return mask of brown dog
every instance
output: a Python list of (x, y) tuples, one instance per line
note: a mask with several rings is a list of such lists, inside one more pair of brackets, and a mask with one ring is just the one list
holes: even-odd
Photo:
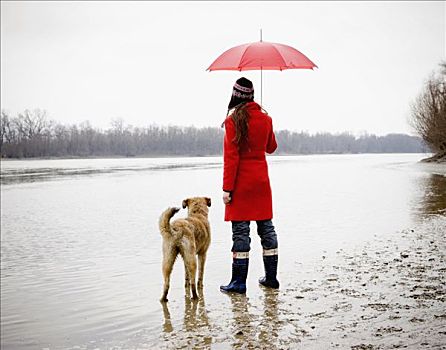
[(198, 256), (198, 288), (202, 288), (203, 284), (203, 278), (206, 255), (210, 242), (210, 226), (208, 220), (208, 209), (211, 205), (211, 199), (206, 197), (196, 197), (183, 200), (182, 206), (184, 208), (188, 207), (188, 217), (184, 219), (178, 219), (170, 224), (170, 219), (181, 208), (169, 208), (163, 212), (159, 220), (159, 226), (161, 234), (163, 238), (163, 259), (162, 270), (164, 281), (164, 287), (161, 302), (168, 301), (167, 296), (170, 284), (170, 277), (174, 263), (178, 254), (182, 256), (185, 267), (185, 287), (188, 294), (191, 289), (193, 299), (198, 299), (196, 287), (196, 270), (197, 266), (196, 255)]

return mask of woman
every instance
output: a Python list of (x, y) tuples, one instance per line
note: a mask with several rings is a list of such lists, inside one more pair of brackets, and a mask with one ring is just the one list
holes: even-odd
[(277, 279), (278, 249), (277, 236), (272, 223), (272, 198), (265, 152), (270, 153), (274, 152), (277, 147), (271, 119), (253, 99), (254, 91), (252, 82), (245, 78), (239, 78), (234, 85), (228, 111), (234, 109), (233, 113), (225, 119), (223, 193), (223, 201), (225, 205), (225, 221), (232, 221), (233, 243), (232, 250), (233, 254), (232, 279), (228, 285), (220, 287), (221, 291), (228, 292), (245, 293), (249, 261), (250, 241), (250, 221), (257, 221), (257, 231), (261, 239), (265, 272), (265, 276), (258, 281), (262, 286), (273, 288), (280, 288)]

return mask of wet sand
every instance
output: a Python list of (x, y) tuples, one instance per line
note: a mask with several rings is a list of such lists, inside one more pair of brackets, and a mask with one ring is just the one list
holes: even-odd
[(170, 318), (169, 304), (163, 305), (164, 323), (160, 337), (137, 347), (214, 349), (325, 349), (331, 348), (348, 349), (446, 349), (446, 261), (446, 216), (437, 215), (429, 218), (415, 227), (373, 240), (351, 251), (339, 250), (332, 256), (321, 256), (319, 262), (305, 266), (295, 260), (295, 272), (280, 274), (282, 285), (279, 291), (263, 289), (259, 297), (234, 295), (227, 295), (228, 303), (206, 305), (204, 295), (199, 302), (192, 302), (186, 298), (184, 306), (184, 319), (178, 322)]

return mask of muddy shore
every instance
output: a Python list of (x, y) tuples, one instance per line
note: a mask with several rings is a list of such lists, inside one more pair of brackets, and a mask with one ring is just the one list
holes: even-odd
[(354, 349), (446, 349), (446, 216), (438, 215), (429, 218), (415, 227), (381, 238), (377, 238), (352, 251), (339, 250), (332, 256), (321, 256), (319, 261), (309, 267), (295, 261), (295, 273), (280, 274), (282, 285), (280, 291), (264, 290), (259, 299), (246, 296), (227, 296), (229, 304), (205, 304), (205, 297), (195, 304), (186, 299), (183, 323), (178, 325), (170, 318), (169, 305), (164, 306), (164, 316), (163, 331), (159, 338), (143, 345), (167, 349), (195, 348), (200, 349)]
[(428, 158), (421, 160), (421, 162), (428, 163), (436, 163), (445, 164), (446, 162), (446, 152), (441, 152), (443, 153), (438, 153)]

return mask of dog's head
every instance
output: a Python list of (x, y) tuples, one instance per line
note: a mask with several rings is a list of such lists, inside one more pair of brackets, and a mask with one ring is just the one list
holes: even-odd
[(207, 218), (208, 213), (208, 209), (211, 205), (211, 199), (207, 197), (192, 197), (194, 198), (190, 198), (183, 200), (182, 205), (183, 208), (188, 208), (188, 211), (189, 215), (194, 214), (198, 214), (205, 215)]

